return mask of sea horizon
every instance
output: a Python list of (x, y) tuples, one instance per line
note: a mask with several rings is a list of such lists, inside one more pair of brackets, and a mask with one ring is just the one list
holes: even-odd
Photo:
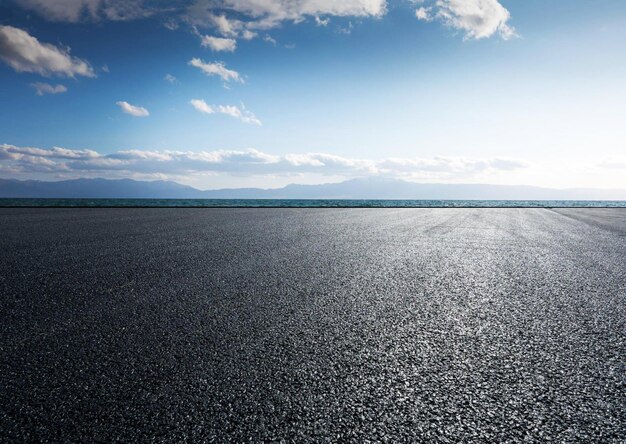
[(462, 200), (448, 199), (265, 199), (176, 199), (144, 198), (0, 198), (0, 207), (7, 208), (189, 208), (626, 208), (626, 200), (499, 200), (469, 199)]

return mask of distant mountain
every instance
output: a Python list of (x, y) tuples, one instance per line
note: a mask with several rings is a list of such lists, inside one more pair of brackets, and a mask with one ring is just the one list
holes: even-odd
[(406, 199), (441, 200), (626, 200), (626, 190), (590, 189), (553, 189), (536, 187), (476, 184), (422, 184), (393, 179), (377, 178), (358, 178), (339, 183), (312, 185), (290, 185), (277, 189), (244, 188), (240, 189), (201, 190), (169, 181), (139, 181), (128, 179), (117, 180), (101, 179), (81, 179), (53, 182), (8, 180), (0, 179), (0, 197), (9, 198), (146, 198), (179, 199), (186, 198), (199, 199), (203, 198), (210, 199)]
[(194, 188), (169, 181), (138, 181), (129, 179), (113, 180), (96, 178), (98, 179), (81, 179), (51, 182), (30, 180), (26, 181), (0, 179), (0, 197), (23, 198), (203, 198), (203, 192)]

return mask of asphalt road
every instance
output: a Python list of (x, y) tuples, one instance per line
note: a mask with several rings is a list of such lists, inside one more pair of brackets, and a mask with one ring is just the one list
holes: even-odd
[(626, 210), (458, 209), (0, 209), (0, 441), (133, 442), (315, 441), (320, 442), (626, 442)]

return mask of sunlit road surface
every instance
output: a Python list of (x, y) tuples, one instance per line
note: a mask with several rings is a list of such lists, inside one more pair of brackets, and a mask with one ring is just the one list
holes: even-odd
[(259, 441), (518, 442), (623, 442), (626, 438), (626, 210), (463, 209), (1, 209), (0, 222), (0, 442), (53, 441), (190, 442)]

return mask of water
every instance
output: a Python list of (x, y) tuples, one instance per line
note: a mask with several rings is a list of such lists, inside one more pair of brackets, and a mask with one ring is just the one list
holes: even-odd
[(300, 200), (296, 199), (81, 199), (32, 199), (0, 198), (0, 207), (92, 207), (97, 208), (116, 207), (195, 208), (234, 208), (238, 207), (249, 208), (469, 208), (585, 208), (626, 207), (626, 201), (541, 200), (378, 200), (304, 199)]

